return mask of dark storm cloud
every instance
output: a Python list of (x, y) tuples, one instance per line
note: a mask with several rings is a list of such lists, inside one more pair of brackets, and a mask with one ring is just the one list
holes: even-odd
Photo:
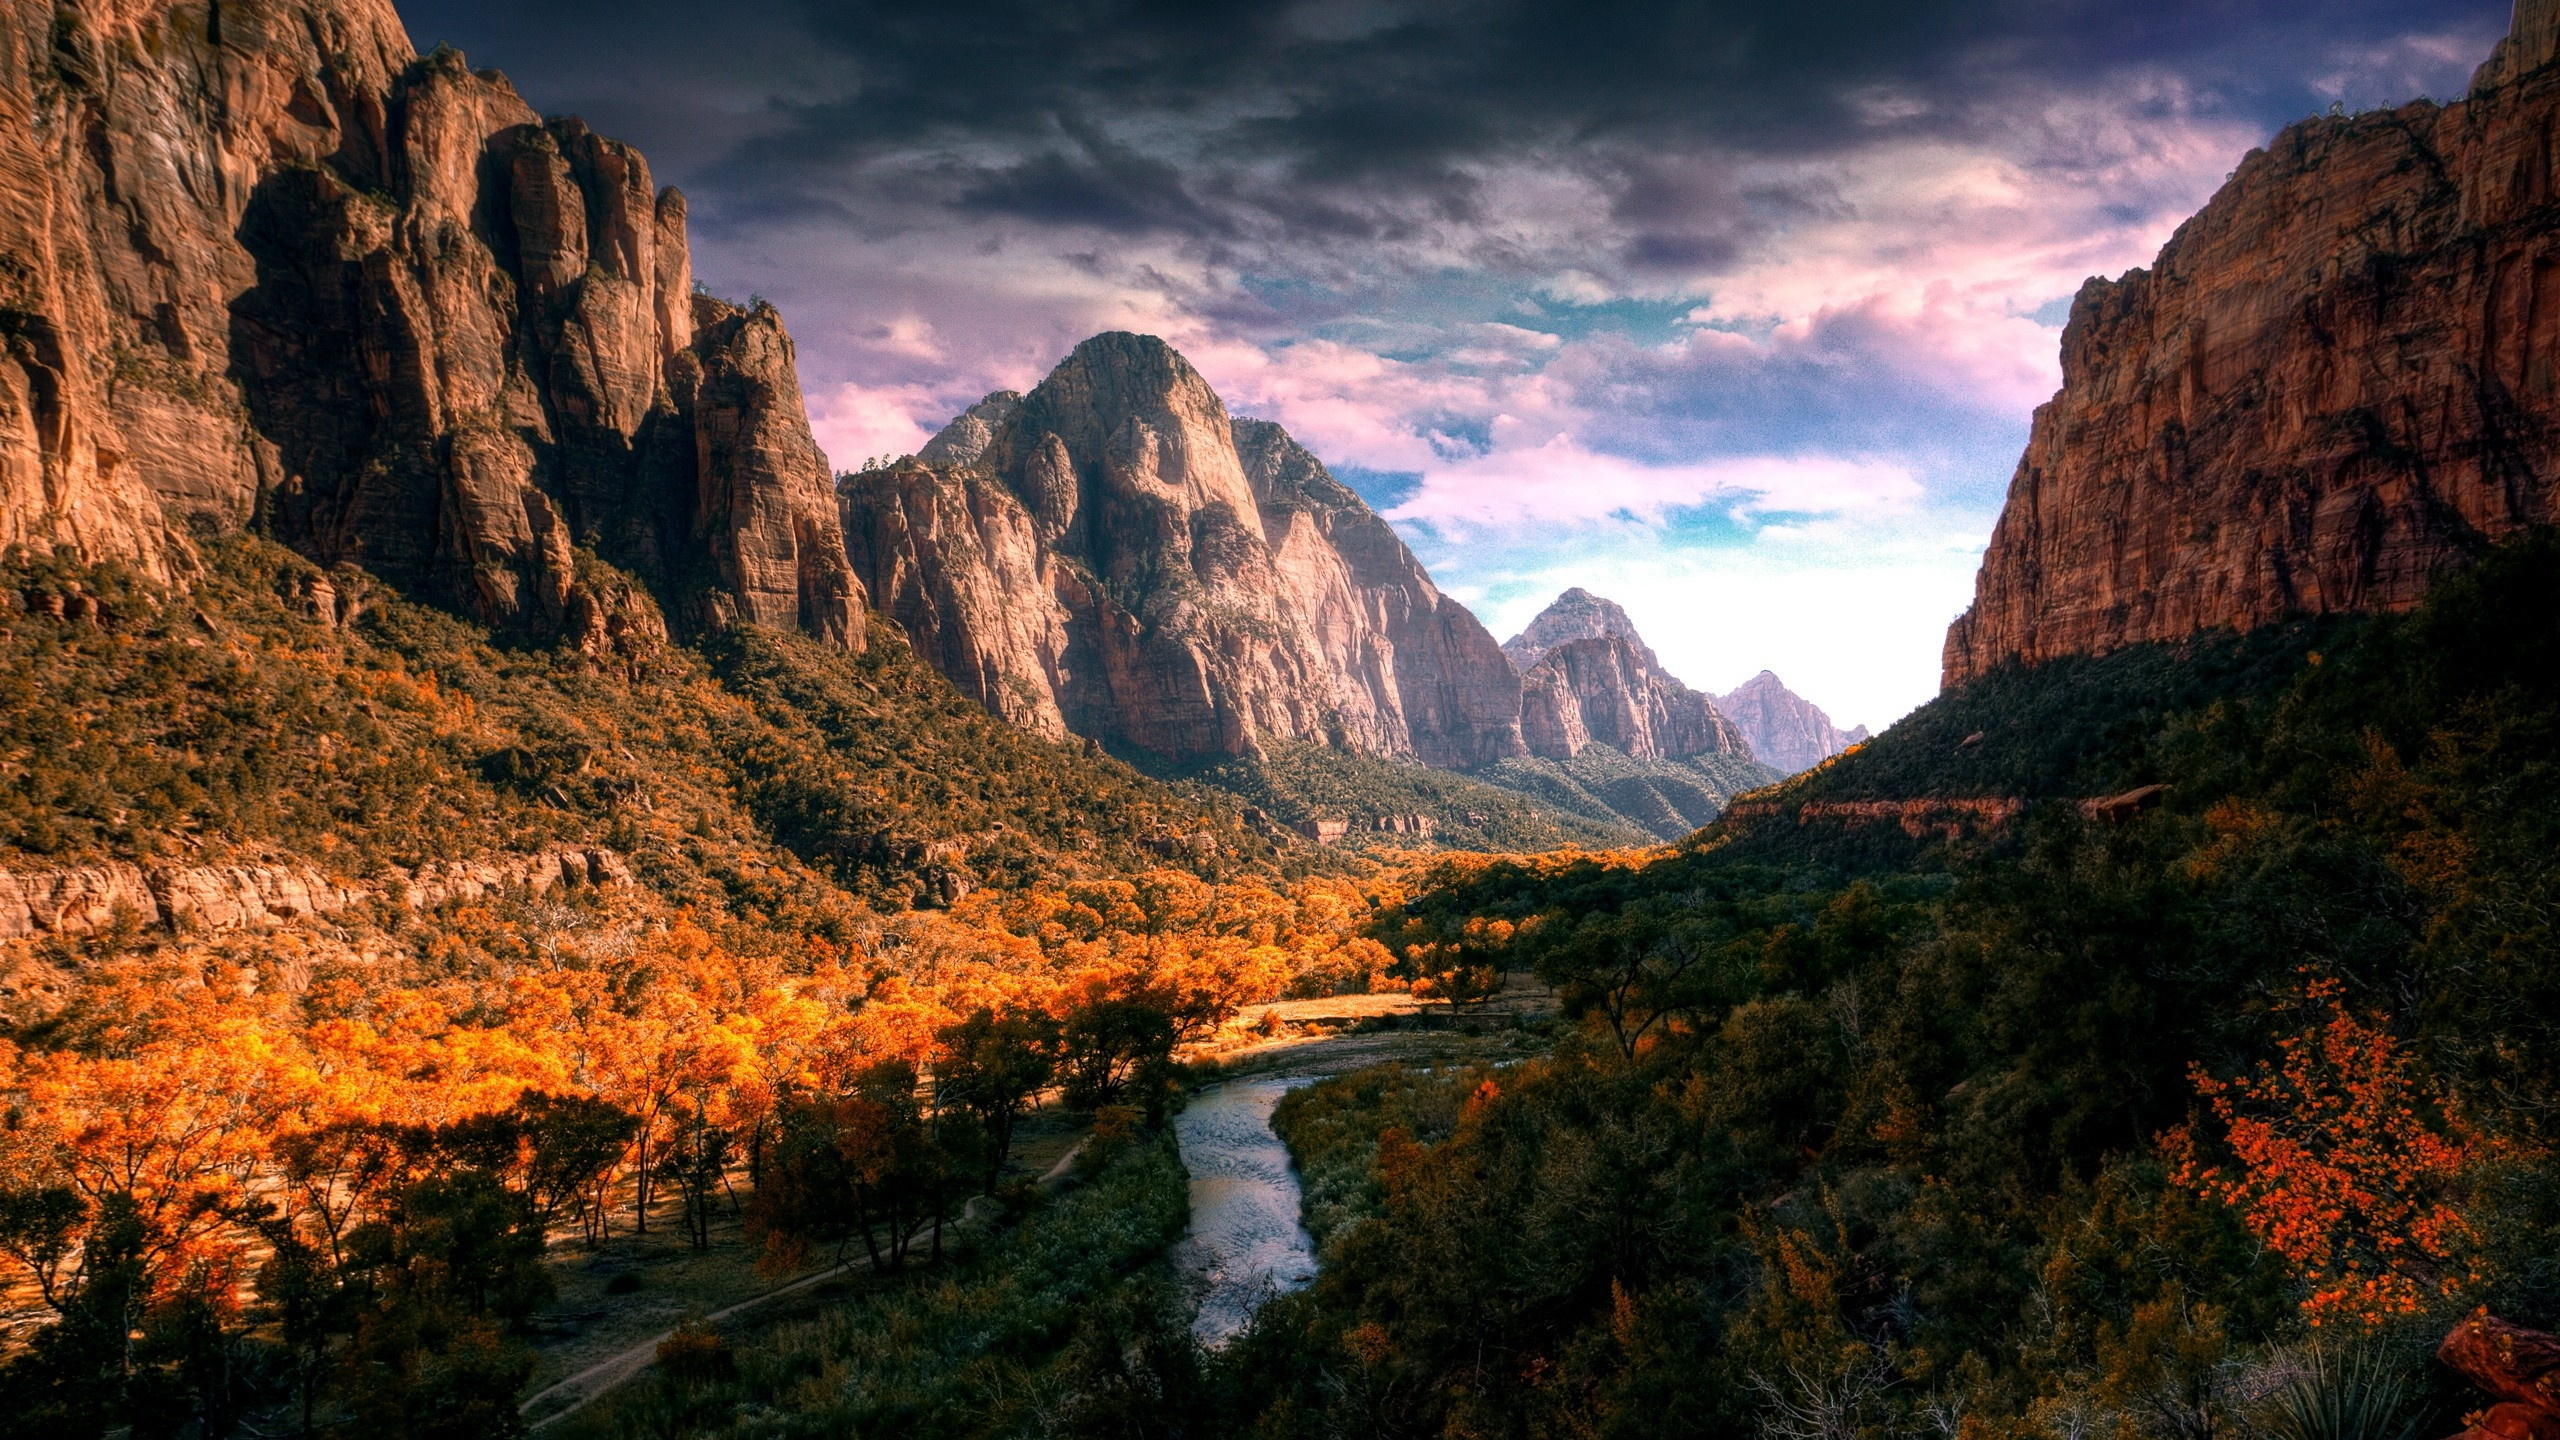
[(1939, 605), (1959, 606), (2034, 405), (2051, 392), (2062, 302), (2089, 276), (2143, 264), (2254, 142), (2304, 114), (2454, 94), (2505, 24), (2507, 0), (1669, 0), (1320, 0), (1254, 5), (1195, 0), (401, 0), (414, 37), (508, 70), (530, 102), (634, 142), (692, 196), (697, 273), (723, 294), (764, 293), (790, 314), (818, 437), (838, 457), (907, 451), (987, 389), (1030, 385), (1077, 340), (1102, 328), (1149, 329), (1179, 344), (1240, 410), (1281, 421), (1328, 460), (1396, 480), (1403, 526), (1452, 592), (1526, 614), (1565, 584), (1603, 584), (1642, 613), (1648, 583), (1664, 614), (1750, 613), (1749, 625), (1687, 627), (1675, 670), (1740, 678), (1773, 661), (1873, 719), (1898, 713), (1934, 685)]
[(707, 140), (732, 143), (717, 185), (824, 186), (826, 173), (922, 148), (975, 145), (1015, 151), (1013, 181), (962, 185), (943, 200), (1112, 227), (1217, 228), (1207, 205), (1180, 202), (1180, 176), (1115, 174), (1105, 158), (1055, 143), (1062, 126), (1141, 122), (1200, 168), (1271, 167), (1270, 185), (1234, 187), (1235, 204), (1291, 182), (1321, 189), (1439, 185), (1445, 202), (1455, 170), (1530, 149), (1581, 149), (1599, 167), (1628, 169), (1630, 203), (1640, 203), (1642, 157), (1698, 147), (1782, 155), (1870, 139), (1880, 130), (1963, 133), (2003, 123), (2002, 101), (2019, 91), (2147, 65), (2171, 69), (2272, 123), (2318, 107), (2308, 70), (2322, 53), (2431, 26), (2494, 27), (2499, 0), (2337, 0), (2316, 6), (2266, 1), (1855, 0), (1832, 4), (1647, 0), (1636, 3), (1172, 3), (1168, 0), (957, 0), (927, 4), (741, 0), (713, 7), (619, 0), (415, 0), (402, 10), (422, 43), (451, 38), (513, 72), (540, 104), (578, 106), (601, 124), (690, 153)]

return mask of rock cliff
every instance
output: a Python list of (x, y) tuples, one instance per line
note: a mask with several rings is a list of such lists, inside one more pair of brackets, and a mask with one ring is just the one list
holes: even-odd
[(1866, 738), (1863, 726), (1851, 736), (1841, 734), (1823, 711), (1786, 688), (1774, 673), (1765, 670), (1731, 693), (1715, 697), (1717, 706), (1747, 735), (1754, 755), (1786, 774), (1801, 773)]
[(2560, 208), (2553, 187), (2560, 156), (2560, 0), (2519, 0), (2514, 27), (2462, 102), (2300, 122), (2245, 159), (2221, 192), (2170, 241), (2150, 268), (2083, 287), (2062, 341), (2063, 390), (2039, 412), (1966, 614), (1948, 632), (1943, 677), (1957, 685), (2007, 661), (2035, 661), (2302, 614), (2398, 609), (2416, 602), (2434, 575), (2498, 539), (2560, 515)]
[(1524, 671), (1521, 729), (1525, 743), (1533, 755), (1568, 761), (1596, 742), (1636, 759), (1683, 759), (1706, 754), (1753, 759), (1752, 747), (1714, 701), (1667, 674), (1622, 607), (1577, 587), (1567, 590), (1502, 647), (1506, 656)]
[(602, 643), (658, 623), (646, 602), (582, 562), (588, 552), (638, 575), (690, 625), (736, 616), (859, 645), (864, 601), (844, 553), (825, 462), (808, 433), (789, 338), (771, 309), (736, 310), (693, 293), (682, 195), (655, 187), (642, 156), (571, 119), (543, 121), (496, 72), (471, 70), (454, 51), (416, 57), (388, 0), (0, 1), (0, 493), (0, 544), (63, 545), (170, 580), (190, 569), (190, 527), (262, 524), (324, 564), (350, 561), (485, 621)]
[(1523, 681), (1522, 734), (1531, 753), (1550, 759), (1572, 759), (1591, 743), (1604, 744), (1636, 759), (1682, 759), (1703, 755), (1729, 755), (1749, 760), (1753, 753), (1743, 735), (1709, 698), (1666, 675), (1641, 643), (1616, 634), (1569, 641), (1547, 650)]
[(631, 872), (623, 857), (608, 849), (587, 848), (430, 867), (415, 873), (394, 871), (386, 888), (332, 877), (309, 865), (152, 867), (115, 861), (79, 868), (29, 871), (0, 870), (0, 941), (92, 934), (124, 922), (182, 930), (224, 930), (335, 914), (383, 893), (414, 910), (520, 889), (539, 895), (557, 886), (617, 886), (631, 884)]
[(1264, 741), (1302, 741), (1462, 768), (1520, 755), (1520, 680), (1472, 613), (1442, 594), (1388, 526), (1275, 424), (1231, 417), (1205, 379), (1160, 339), (1116, 333), (1088, 339), (1028, 395), (996, 394), (958, 418), (916, 458), (841, 479), (844, 528), (857, 573), (926, 659), (1001, 716), (1053, 734), (1071, 732), (1178, 759), (1248, 755)]

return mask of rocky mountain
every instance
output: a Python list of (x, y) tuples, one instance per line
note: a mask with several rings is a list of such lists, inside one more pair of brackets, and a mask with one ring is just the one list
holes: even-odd
[(1079, 734), (1174, 760), (1247, 756), (1269, 742), (1311, 742), (1463, 769), (1521, 755), (1521, 680), (1471, 612), (1440, 592), (1391, 528), (1274, 424), (1232, 417), (1206, 381), (1161, 339), (1114, 332), (1085, 341), (1028, 395), (994, 394), (956, 420), (917, 457), (840, 479), (843, 525), (855, 570), (928, 661), (999, 715), (1050, 735)]
[(1788, 689), (1773, 672), (1764, 670), (1731, 693), (1715, 697), (1715, 703), (1749, 739), (1752, 753), (1783, 773), (1794, 774), (1810, 768), (1867, 738), (1864, 726), (1844, 736), (1823, 711)]
[(1523, 680), (1522, 735), (1532, 755), (1568, 760), (1596, 742), (1635, 759), (1676, 759), (1712, 753), (1751, 759), (1752, 751), (1742, 734), (1711, 700), (1664, 673), (1641, 643), (1616, 634), (1570, 641), (1547, 650)]
[(2300, 122), (2245, 159), (2218, 195), (2143, 269), (2083, 286), (2063, 340), (2064, 388), (2039, 413), (1967, 612), (1948, 632), (1943, 673), (1952, 687), (2010, 660), (2039, 661), (2299, 614), (2405, 609), (2436, 574), (2497, 539), (2560, 517), (2560, 269), (2550, 258), (2559, 226), (2553, 137), (2560, 113), (2560, 0), (2518, 0), (2514, 28), (2460, 102)]
[(1596, 742), (1635, 759), (1677, 759), (1710, 754), (1752, 759), (1750, 744), (1714, 701), (1667, 674), (1622, 607), (1577, 587), (1565, 591), (1502, 649), (1523, 672), (1522, 735), (1532, 755), (1568, 761)]
[(416, 57), (388, 0), (271, 0), (253, 5), (6, 0), (0, 7), (0, 322), (0, 543), (62, 547), (168, 580), (195, 569), (193, 533), (258, 524), (324, 565), (348, 562), (487, 623), (611, 646), (662, 630), (661, 607), (588, 557), (639, 578), (687, 629), (736, 616), (859, 647), (865, 600), (845, 555), (825, 460), (809, 434), (788, 334), (770, 308), (737, 309), (695, 292), (681, 194), (655, 186), (642, 156), (570, 119), (544, 121), (496, 71), (472, 71), (456, 51)]
[(1575, 586), (1562, 593), (1517, 635), (1503, 645), (1504, 652), (1524, 675), (1532, 671), (1550, 650), (1576, 640), (1616, 637), (1627, 641), (1647, 668), (1660, 671), (1659, 659), (1644, 644), (1632, 620), (1620, 605)]

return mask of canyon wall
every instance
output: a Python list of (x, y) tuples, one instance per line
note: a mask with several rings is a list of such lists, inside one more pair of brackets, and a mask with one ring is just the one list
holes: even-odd
[(494, 71), (472, 71), (455, 51), (416, 57), (388, 0), (0, 0), (0, 518), (0, 545), (62, 546), (170, 581), (188, 572), (193, 528), (260, 524), (322, 563), (351, 562), (481, 620), (600, 644), (659, 624), (653, 606), (581, 564), (587, 552), (639, 576), (688, 627), (741, 618), (859, 646), (864, 600), (845, 555), (825, 461), (808, 432), (789, 337), (770, 308), (737, 309), (694, 293), (682, 195), (655, 187), (643, 157), (569, 119), (545, 121)]
[(1948, 632), (1943, 678), (1954, 686), (2006, 661), (2032, 662), (2292, 615), (2399, 609), (2413, 604), (2442, 569), (2560, 511), (2560, 213), (2553, 186), (2560, 155), (2560, 0), (2522, 0), (2514, 29), (2461, 102), (2301, 122), (2247, 157), (2213, 201), (2178, 232), (2151, 267), (2083, 287), (2062, 341), (2063, 389), (2037, 418), (1978, 578), (1975, 604)]
[(945, 675), (1008, 720), (1053, 734), (1076, 733), (1177, 759), (1247, 755), (1265, 741), (1305, 741), (1459, 768), (1520, 756), (1520, 679), (1466, 607), (1442, 595), (1391, 529), (1275, 424), (1231, 417), (1206, 380), (1160, 339), (1114, 332), (1085, 341), (1029, 394), (994, 394), (951, 423), (917, 458), (842, 478), (840, 489), (849, 554), (878, 604)]

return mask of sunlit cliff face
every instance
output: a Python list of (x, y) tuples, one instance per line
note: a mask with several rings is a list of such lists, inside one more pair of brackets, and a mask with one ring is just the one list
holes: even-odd
[(695, 6), (418, 0), (402, 8), (422, 47), (444, 39), (645, 148), (694, 198), (699, 272), (718, 291), (765, 294), (790, 314), (821, 439), (839, 466), (912, 449), (984, 391), (1029, 386), (1087, 333), (1132, 328), (1173, 341), (1240, 412), (1279, 420), (1388, 512), (1441, 580), (1506, 634), (1566, 585), (1591, 582), (1624, 602), (1684, 679), (1724, 688), (1771, 664), (1846, 722), (1883, 723), (1933, 690), (1940, 634), (1963, 602), (2032, 408), (2053, 390), (2058, 332), (2081, 280), (2142, 264), (2256, 142), (2303, 113), (2457, 94), (2508, 18), (2503, 0), (2313, 4), (1712, 6), (1410, 3), (1057, 8), (1016, 0), (930, 6), (741, 0), (707, 30)]

